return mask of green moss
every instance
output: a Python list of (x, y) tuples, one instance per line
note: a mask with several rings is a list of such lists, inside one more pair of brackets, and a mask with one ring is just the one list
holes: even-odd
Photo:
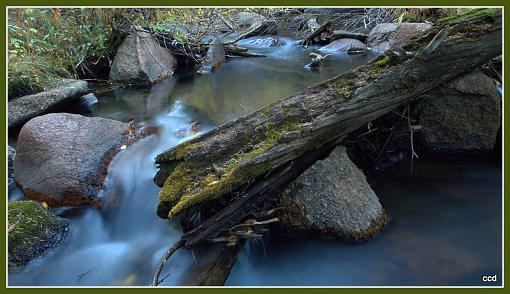
[(438, 20), (434, 25), (434, 27), (443, 27), (446, 25), (451, 26), (471, 20), (475, 18), (482, 17), (490, 17), (492, 18), (497, 17), (501, 17), (501, 8), (481, 8), (479, 9), (473, 9), (465, 13), (446, 17)]
[(8, 217), (9, 231), (8, 235), (9, 245), (11, 249), (21, 250), (32, 247), (35, 244), (43, 240), (50, 229), (58, 223), (58, 218), (46, 209), (39, 203), (34, 201), (33, 201), (9, 201), (8, 206)]
[(200, 141), (199, 142), (191, 143), (189, 141), (180, 144), (168, 151), (160, 154), (156, 157), (156, 162), (161, 163), (161, 162), (165, 162), (173, 160), (181, 160), (185, 158), (188, 154), (191, 154), (195, 152), (199, 149), (204, 147), (204, 143)]
[(222, 164), (225, 171), (220, 178), (213, 170), (215, 169), (202, 167), (198, 168), (190, 165), (190, 163), (184, 162), (179, 163), (168, 178), (160, 194), (160, 201), (172, 201), (179, 200), (170, 211), (168, 217), (172, 218), (180, 213), (185, 209), (196, 204), (211, 200), (233, 192), (250, 180), (257, 177), (270, 170), (272, 166), (270, 163), (262, 163), (255, 165), (246, 163), (251, 159), (263, 153), (276, 144), (280, 138), (289, 132), (299, 130), (301, 125), (295, 120), (289, 119), (277, 127), (268, 126), (265, 135), (265, 139), (259, 142), (248, 152), (244, 152), (240, 151), (227, 161)]
[(179, 163), (173, 170), (169, 176), (166, 180), (162, 189), (159, 194), (160, 201), (169, 201), (169, 202), (178, 200), (180, 195), (182, 195), (189, 187), (193, 177), (195, 168), (188, 163)]
[(342, 79), (332, 81), (327, 84), (328, 91), (332, 94), (333, 94), (339, 95), (345, 97), (345, 100), (349, 100), (350, 97), (352, 93), (353, 89), (346, 80)]
[(374, 65), (378, 67), (382, 67), (386, 66), (390, 61), (392, 59), (388, 56), (384, 56), (383, 58), (379, 59), (378, 60), (374, 62)]
[[(436, 21), (427, 35), (412, 40), (403, 48), (409, 51), (416, 51), (420, 50), (442, 29), (447, 28), (450, 37), (454, 36), (457, 31), (466, 29), (465, 25), (471, 25), (480, 26), (472, 30), (478, 34), (483, 34), (493, 26), (489, 24), (484, 24), (480, 25), (472, 21), (481, 18), (488, 17), (494, 20), (496, 18), (501, 18), (502, 9), (497, 8), (482, 8), (480, 9), (473, 9), (465, 13), (442, 18)], [(466, 35), (462, 36), (466, 38)]]

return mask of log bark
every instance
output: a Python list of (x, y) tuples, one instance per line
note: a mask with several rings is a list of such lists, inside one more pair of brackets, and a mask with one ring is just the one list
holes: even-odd
[[(224, 209), (184, 236), (185, 247), (192, 247), (213, 238), (238, 223), (283, 186), (294, 179), (349, 133), (433, 88), (481, 65), (501, 54), (502, 42), (501, 9), (478, 9), (467, 14), (440, 20), (424, 36), (410, 40), (402, 49), (416, 53), (413, 57), (403, 62), (395, 56), (382, 56), (368, 65), (357, 68), (286, 98), (275, 102), (255, 112), (220, 126), (205, 134), (192, 139), (157, 156), (156, 161), (160, 168), (154, 182), (163, 187), (160, 193), (158, 216), (172, 218), (189, 208), (214, 199), (221, 199), (226, 205)], [(444, 28), (449, 35), (432, 53), (424, 56), (419, 52)]]
[(327, 33), (329, 32), (329, 28), (331, 24), (330, 22), (327, 22), (325, 23), (316, 29), (306, 37), (303, 41), (303, 46), (307, 46), (311, 44), (317, 43), (316, 38), (321, 36), (323, 33)]
[(368, 36), (367, 34), (360, 33), (356, 33), (343, 30), (334, 30), (327, 38), (331, 41), (332, 41), (344, 38), (356, 39), (361, 41), (364, 42), (367, 40)]

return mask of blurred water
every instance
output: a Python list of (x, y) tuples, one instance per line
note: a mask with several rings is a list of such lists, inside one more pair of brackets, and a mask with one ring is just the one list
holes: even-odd
[[(423, 159), (414, 164), (413, 173), (403, 178), (381, 177), (369, 179), (390, 217), (389, 225), (374, 239), (368, 242), (352, 244), (306, 238), (287, 238), (272, 236), (266, 237), (267, 254), (260, 250), (254, 251), (248, 247), (244, 248), (225, 285), (337, 285), (341, 286), (444, 285), (454, 286), (465, 285), (480, 285), (495, 286), (502, 284), (502, 193), (501, 160), (472, 155), (460, 157), (449, 156)], [(497, 283), (482, 282), (482, 275), (498, 275)]]
[[(153, 160), (157, 154), (186, 139), (175, 137), (175, 130), (187, 125), (193, 120), (199, 121), (204, 132), (235, 117), (255, 110), (277, 99), (281, 98), (357, 66), (368, 62), (372, 55), (358, 56), (332, 56), (325, 61), (322, 70), (318, 72), (307, 71), (303, 68), (309, 61), (308, 53), (316, 48), (305, 49), (293, 45), (293, 40), (285, 39), (286, 46), (270, 48), (249, 48), (254, 51), (268, 55), (263, 58), (232, 58), (216, 72), (206, 75), (191, 74), (172, 78), (150, 88), (126, 88), (104, 93), (94, 93), (98, 101), (84, 100), (81, 106), (67, 111), (125, 121), (133, 120), (140, 123), (162, 127), (159, 134), (127, 148), (116, 156), (110, 166), (103, 193), (106, 203), (100, 210), (85, 208), (78, 211), (57, 210), (68, 219), (70, 224), (70, 237), (65, 243), (32, 262), (21, 271), (9, 275), (9, 285), (148, 285), (153, 271), (166, 249), (180, 238), (181, 232), (178, 224), (160, 219), (156, 216), (157, 196), (159, 189), (152, 181), (157, 169)], [(171, 273), (162, 285), (178, 285), (189, 284), (193, 274), (202, 261), (198, 260), (196, 266), (189, 251), (179, 250), (161, 276)], [(9, 198), (19, 198), (19, 191), (11, 186)], [(251, 39), (241, 42), (249, 47)]]
[[(179, 239), (182, 232), (176, 223), (159, 219), (156, 215), (158, 187), (151, 181), (157, 170), (153, 160), (157, 154), (186, 139), (175, 137), (175, 130), (196, 120), (201, 123), (203, 132), (232, 119), (368, 61), (372, 56), (335, 55), (327, 57), (320, 72), (311, 72), (302, 67), (310, 61), (307, 53), (318, 48), (304, 49), (293, 45), (293, 40), (284, 38), (285, 46), (269, 48), (254, 48), (250, 38), (240, 44), (268, 56), (263, 58), (232, 58), (215, 73), (206, 75), (180, 75), (149, 88), (127, 88), (96, 94), (98, 103), (87, 103), (69, 111), (125, 121), (132, 119), (143, 124), (161, 126), (160, 133), (126, 149), (116, 156), (110, 166), (103, 194), (107, 204), (100, 210), (85, 208), (79, 211), (57, 211), (70, 221), (70, 237), (65, 243), (29, 264), (20, 272), (9, 275), (9, 285), (148, 285), (155, 267), (167, 248)], [(414, 174), (406, 178), (375, 178), (371, 181), (391, 219), (387, 228), (375, 240), (357, 245), (306, 238), (288, 238), (269, 236), (263, 241), (247, 242), (226, 285), (481, 285), (481, 275), (501, 275), (501, 161), (484, 161), (475, 156), (447, 162), (443, 158), (420, 161), (414, 165)], [(199, 258), (196, 265), (189, 251), (180, 250), (171, 258), (161, 276), (171, 273), (162, 285), (187, 285), (205, 261)], [(19, 191), (10, 186), (9, 197), (19, 198)]]

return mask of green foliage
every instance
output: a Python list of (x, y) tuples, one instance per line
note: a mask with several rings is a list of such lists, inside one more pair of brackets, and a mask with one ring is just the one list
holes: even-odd
[(111, 22), (114, 9), (74, 9), (19, 8), (9, 9), (8, 26), (8, 66), (9, 98), (29, 94), (54, 87), (63, 78), (74, 78), (91, 72), (91, 67), (104, 60), (108, 60), (112, 53), (110, 42), (112, 38), (112, 29)]

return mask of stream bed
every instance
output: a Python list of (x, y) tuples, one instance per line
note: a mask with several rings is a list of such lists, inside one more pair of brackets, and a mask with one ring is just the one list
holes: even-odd
[[(157, 196), (159, 189), (152, 181), (157, 169), (153, 160), (157, 154), (187, 139), (176, 137), (175, 130), (197, 120), (202, 132), (262, 107), (269, 103), (368, 62), (375, 55), (332, 55), (326, 59), (320, 71), (314, 72), (302, 68), (311, 60), (307, 53), (318, 48), (300, 48), (289, 38), (282, 38), (285, 46), (265, 48), (253, 47), (252, 39), (242, 40), (240, 45), (268, 56), (261, 58), (231, 58), (216, 73), (205, 75), (180, 75), (149, 88), (125, 88), (97, 94), (98, 103), (85, 103), (67, 111), (125, 121), (133, 120), (139, 123), (161, 127), (159, 134), (145, 139), (118, 154), (111, 163), (102, 196), (108, 201), (103, 208), (57, 209), (56, 213), (69, 219), (70, 236), (65, 243), (32, 262), (19, 272), (9, 274), (9, 285), (71, 285), (80, 286), (147, 285), (160, 258), (169, 246), (179, 239), (182, 232), (177, 223), (163, 220), (156, 216)], [(390, 216), (390, 223), (380, 235), (370, 242), (350, 244), (306, 238), (288, 238), (269, 235), (261, 242), (247, 242), (225, 285), (481, 285), (481, 275), (501, 275), (501, 160), (472, 157), (446, 160), (435, 158), (416, 162), (413, 175), (404, 178), (374, 177), (370, 181)], [(198, 267), (189, 251), (180, 250), (171, 259), (161, 276), (170, 275), (161, 285), (189, 285)], [(10, 186), (9, 199), (21, 198), (19, 190)]]

